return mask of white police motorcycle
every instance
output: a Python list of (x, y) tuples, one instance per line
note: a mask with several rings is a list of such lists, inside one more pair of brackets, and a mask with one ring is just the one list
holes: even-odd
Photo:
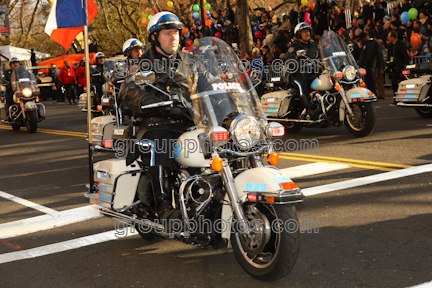
[[(222, 40), (210, 36), (199, 39), (199, 44), (192, 48), (199, 60), (198, 66), (204, 65), (215, 79), (204, 91), (192, 91), (189, 100), (182, 95), (162, 91), (170, 100), (144, 106), (143, 110), (159, 106), (169, 110), (177, 104), (189, 111), (192, 125), (179, 138), (173, 152), (173, 175), (169, 176), (173, 186), (173, 206), (179, 213), (180, 219), (173, 223), (162, 223), (158, 217), (147, 165), (154, 165), (155, 145), (150, 141), (136, 140), (134, 144), (150, 151), (150, 159), (138, 159), (127, 167), (125, 159), (118, 158), (95, 163), (93, 167), (93, 182), (86, 196), (93, 203), (100, 205), (101, 213), (136, 228), (143, 238), (148, 239), (153, 235), (168, 236), (199, 247), (213, 246), (214, 248), (231, 247), (238, 262), (244, 270), (254, 278), (270, 281), (280, 279), (290, 272), (298, 258), (300, 234), (295, 204), (303, 201), (304, 196), (294, 182), (273, 165), (278, 164), (278, 155), (274, 152), (272, 138), (284, 134), (283, 126), (275, 122), (268, 122), (262, 110), (254, 87), (234, 51)], [(154, 87), (154, 72), (138, 72), (133, 79), (137, 85)], [(116, 127), (113, 136), (127, 135), (127, 127)], [(197, 149), (192, 149), (189, 143), (195, 143)]]

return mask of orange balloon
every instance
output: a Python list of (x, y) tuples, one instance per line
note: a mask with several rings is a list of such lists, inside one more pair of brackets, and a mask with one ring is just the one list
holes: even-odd
[(315, 8), (315, 4), (313, 3), (309, 3), (308, 7), (312, 10)]
[(414, 45), (418, 45), (420, 43), (421, 39), (420, 35), (418, 33), (414, 33), (412, 34), (410, 39), (413, 44)]
[(213, 22), (209, 19), (206, 19), (205, 24), (207, 27), (210, 27), (212, 23)]
[(142, 25), (147, 25), (147, 21), (144, 19), (141, 20)]
[(185, 37), (189, 32), (189, 29), (186, 27), (185, 27), (182, 32)]

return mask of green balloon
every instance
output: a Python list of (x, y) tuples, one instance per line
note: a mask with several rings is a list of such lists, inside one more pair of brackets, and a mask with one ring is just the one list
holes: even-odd
[(152, 19), (153, 15), (149, 15), (148, 18), (150, 21)]
[(410, 8), (408, 12), (410, 19), (412, 19), (413, 20), (417, 18), (418, 14), (418, 12), (416, 8), (411, 8), (411, 10)]
[(208, 2), (206, 5), (205, 3), (205, 8), (208, 10), (212, 9), (211, 8), (211, 6)]
[(197, 13), (199, 10), (199, 5), (195, 4), (193, 7), (193, 8)]

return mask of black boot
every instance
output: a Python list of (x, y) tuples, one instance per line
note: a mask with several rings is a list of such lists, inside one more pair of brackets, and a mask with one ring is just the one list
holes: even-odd
[(152, 166), (148, 167), (148, 170), (152, 185), (153, 192), (154, 198), (156, 205), (156, 210), (160, 219), (169, 219), (173, 212), (174, 212), (174, 208), (172, 206), (172, 186), (170, 181), (171, 169), (158, 165), (160, 166)]

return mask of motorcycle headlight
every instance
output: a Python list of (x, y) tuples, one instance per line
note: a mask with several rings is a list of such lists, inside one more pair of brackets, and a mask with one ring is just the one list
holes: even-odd
[(24, 97), (28, 97), (32, 96), (32, 91), (28, 88), (24, 88), (21, 92)]
[(344, 77), (349, 81), (353, 81), (356, 77), (356, 69), (352, 66), (348, 66), (343, 69), (343, 71)]
[(241, 148), (244, 149), (252, 147), (256, 140), (259, 140), (261, 131), (258, 123), (256, 119), (250, 116), (242, 115), (236, 117), (232, 123), (230, 129), (231, 133), (234, 137), (234, 139)]

